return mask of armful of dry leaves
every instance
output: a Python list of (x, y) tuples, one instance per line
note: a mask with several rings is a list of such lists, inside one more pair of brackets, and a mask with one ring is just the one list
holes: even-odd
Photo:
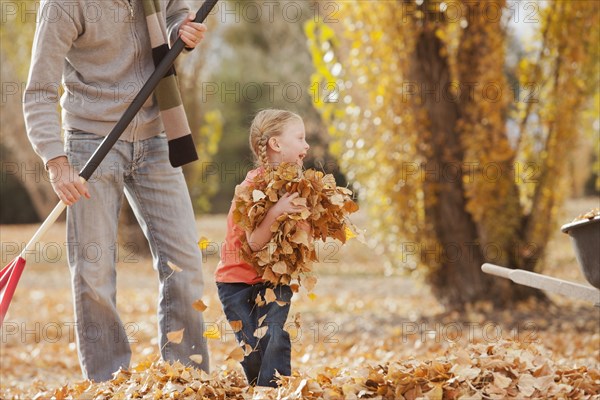
[[(289, 285), (292, 279), (295, 279), (309, 291), (317, 280), (308, 275), (312, 270), (312, 263), (318, 260), (314, 245), (315, 240), (326, 240), (331, 237), (344, 244), (349, 237), (356, 235), (356, 227), (348, 220), (348, 215), (357, 211), (359, 206), (352, 200), (352, 193), (349, 189), (337, 186), (333, 175), (310, 169), (303, 172), (296, 164), (281, 164), (275, 169), (267, 169), (249, 185), (236, 187), (234, 199), (235, 207), (233, 218), (235, 223), (246, 232), (252, 232), (263, 219), (268, 211), (286, 192), (299, 194), (293, 203), (303, 206), (301, 213), (285, 214), (279, 217), (271, 227), (272, 237), (270, 242), (257, 252), (252, 251), (247, 241), (246, 235), (242, 235), (242, 256), (244, 260), (255, 267), (258, 273), (264, 280), (272, 283)], [(307, 222), (311, 229), (302, 228), (302, 220)]]

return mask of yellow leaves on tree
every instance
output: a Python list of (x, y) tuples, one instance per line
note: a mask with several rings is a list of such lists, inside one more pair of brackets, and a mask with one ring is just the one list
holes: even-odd
[[(284, 214), (271, 226), (272, 238), (270, 242), (257, 252), (252, 251), (247, 241), (246, 235), (242, 235), (242, 255), (246, 261), (255, 267), (259, 275), (266, 281), (275, 284), (290, 284), (293, 279), (297, 279), (301, 282), (303, 276), (312, 273), (312, 263), (318, 260), (314, 245), (315, 240), (326, 240), (331, 237), (345, 244), (348, 232), (355, 234), (356, 229), (347, 217), (358, 210), (358, 206), (352, 199), (352, 193), (349, 189), (337, 186), (333, 175), (310, 169), (303, 172), (296, 164), (284, 163), (273, 169), (267, 169), (248, 186), (237, 185), (235, 193), (235, 209), (233, 217), (235, 223), (245, 231), (252, 231), (260, 224), (269, 209), (286, 193), (298, 193), (299, 197), (294, 200), (295, 204), (302, 207), (302, 211), (291, 215)], [(275, 301), (271, 296), (267, 300)]]
[[(562, 1), (539, 9), (539, 30), (544, 36), (535, 39), (539, 48), (534, 55), (510, 54), (526, 60), (511, 65), (506, 53), (513, 50), (503, 18), (493, 19), (485, 11), (488, 7), (508, 16), (513, 5), (505, 0), (436, 2), (432, 0), (413, 2), (363, 2), (350, 0), (339, 3), (336, 24), (310, 20), (305, 26), (315, 69), (311, 85), (334, 89), (337, 101), (314, 102), (329, 130), (331, 153), (338, 157), (340, 168), (359, 191), (373, 226), (373, 237), (392, 265), (419, 271), (443, 303), (454, 307), (482, 299), (519, 299), (532, 293), (524, 290), (492, 294), (500, 288), (480, 273), (480, 265), (487, 261), (529, 270), (536, 268), (555, 225), (557, 213), (568, 189), (569, 162), (579, 135), (594, 122), (581, 117), (598, 86), (598, 47), (600, 3), (593, 1)], [(537, 251), (524, 255), (517, 249), (533, 245)], [(519, 92), (509, 82), (508, 76), (518, 78)], [(406, 243), (416, 243), (415, 251), (408, 255)], [(448, 256), (449, 249), (460, 248), (458, 257)], [(491, 247), (499, 249), (493, 256), (485, 250)], [(470, 290), (452, 290), (467, 286)]]

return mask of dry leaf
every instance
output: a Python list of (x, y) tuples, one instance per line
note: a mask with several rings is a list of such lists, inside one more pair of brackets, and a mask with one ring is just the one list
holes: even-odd
[(266, 327), (261, 327), (256, 329), (253, 335), (259, 339), (263, 338), (265, 335), (268, 329), (268, 326), (264, 326)]
[(206, 304), (200, 299), (198, 299), (192, 303), (193, 308), (198, 311), (200, 312), (204, 312), (207, 308)]
[(259, 306), (259, 307), (264, 305), (265, 303), (265, 302), (262, 298), (260, 294), (261, 293), (258, 293), (255, 299), (255, 304)]
[(316, 285), (317, 279), (315, 276), (308, 276), (303, 280), (303, 284), (306, 290), (310, 292), (314, 289), (315, 285)]
[(259, 318), (258, 322), (258, 326), (261, 326), (265, 319), (266, 319), (267, 315), (265, 313), (265, 315), (260, 318)]
[(170, 261), (167, 261), (167, 264), (169, 268), (176, 272), (180, 272), (183, 271), (182, 269)]
[(205, 237), (201, 237), (198, 243), (199, 248), (202, 250), (206, 250), (210, 244), (210, 241)]
[(167, 333), (167, 337), (168, 341), (175, 344), (179, 344), (182, 342), (185, 328), (180, 330)]
[(293, 317), (293, 321), (296, 328), (300, 328), (301, 326), (301, 314), (299, 313), (295, 313)]
[(242, 330), (243, 326), (242, 321), (240, 320), (235, 320), (233, 321), (229, 321), (229, 323), (233, 331), (236, 333)]
[(275, 293), (272, 288), (267, 288), (265, 292), (265, 296), (264, 297), (267, 305), (277, 300), (277, 298)]
[(242, 362), (243, 361), (245, 356), (245, 352), (243, 348), (239, 346), (236, 346), (229, 354), (226, 359), (226, 360), (230, 359), (234, 360), (238, 362)]
[(494, 380), (493, 381), (495, 385), (502, 389), (506, 389), (510, 384), (512, 381), (510, 378), (501, 373), (497, 372), (493, 372), (493, 376)]
[(194, 354), (189, 356), (190, 360), (198, 364), (202, 364), (203, 358), (204, 357), (200, 354)]
[(345, 232), (346, 239), (351, 239), (356, 237), (356, 235), (349, 227), (345, 227), (344, 233)]
[(292, 204), (296, 206), (307, 206), (307, 200), (306, 198), (298, 197), (291, 201)]
[(265, 198), (267, 198), (266, 197), (265, 193), (259, 190), (253, 190), (252, 193), (252, 197), (254, 202), (257, 202)]
[(283, 261), (277, 261), (271, 268), (271, 270), (275, 273), (282, 275), (287, 273), (288, 269), (288, 268), (285, 262)]
[[(318, 282), (323, 286), (316, 301), (311, 303), (307, 296), (300, 296), (297, 308), (303, 310), (302, 330), (295, 308), (284, 327), (292, 340), (293, 376), (281, 377), (280, 386), (261, 398), (391, 399), (435, 397), (435, 386), (441, 385), (445, 399), (598, 399), (600, 392), (598, 362), (598, 309), (569, 300), (558, 304), (533, 302), (519, 303), (514, 309), (477, 311), (477, 303), (463, 313), (443, 313), (439, 303), (431, 294), (418, 290), (405, 296), (388, 296), (398, 281), (380, 276), (378, 269), (372, 275), (348, 280), (344, 277)], [(126, 321), (139, 321), (137, 353), (149, 356), (127, 370), (122, 370), (109, 381), (95, 383), (78, 379), (76, 344), (69, 337), (66, 326), (62, 326), (62, 337), (54, 344), (52, 330), (41, 329), (42, 341), (34, 334), (22, 335), (21, 315), (32, 321), (69, 321), (69, 292), (47, 280), (48, 269), (29, 270), (35, 278), (21, 282), (27, 290), (17, 292), (10, 309), (15, 318), (4, 324), (6, 344), (2, 344), (2, 360), (7, 367), (0, 372), (0, 398), (37, 399), (55, 398), (74, 399), (176, 398), (180, 399), (207, 398), (233, 399), (252, 398), (252, 391), (238, 365), (231, 361), (214, 370), (210, 375), (190, 365), (163, 362), (154, 341), (154, 307), (150, 306), (155, 294), (131, 284), (121, 295), (127, 299), (124, 317)], [(223, 327), (222, 311), (209, 307), (205, 312), (209, 337), (219, 338), (219, 331), (209, 326)], [(224, 360), (234, 347), (233, 335), (209, 346), (216, 361)], [(467, 369), (478, 368), (481, 372), (461, 381), (449, 371), (456, 363)], [(153, 283), (155, 279), (152, 270), (132, 272), (131, 279)], [(288, 219), (281, 224), (281, 238), (295, 233), (295, 222)], [(386, 315), (392, 313), (410, 318), (399, 322), (380, 313), (384, 297)], [(244, 353), (249, 355), (256, 351), (251, 345), (239, 343)], [(217, 293), (212, 289), (203, 300), (218, 301)], [(561, 263), (551, 263), (546, 267), (555, 272)], [(456, 344), (449, 343), (448, 338), (456, 338), (456, 331), (460, 337)], [(341, 271), (350, 265), (333, 266), (333, 271)], [(309, 271), (299, 277), (303, 287)], [(373, 258), (366, 267), (374, 266), (378, 262)], [(574, 258), (572, 272), (579, 273)], [(186, 327), (183, 340), (188, 340), (189, 331)], [(68, 385), (60, 380), (71, 376)], [(247, 335), (255, 341), (252, 328)], [(37, 285), (40, 280), (48, 285)]]
[(478, 376), (481, 371), (479, 368), (465, 365), (461, 364), (455, 364), (449, 371), (456, 376), (459, 381), (471, 380)]
[(530, 397), (534, 393), (535, 389), (536, 379), (532, 375), (528, 373), (524, 373), (519, 376), (518, 382), (517, 386), (520, 392), (523, 396)]
[(432, 400), (442, 400), (443, 396), (443, 391), (442, 384), (436, 384), (432, 390), (428, 392), (424, 393), (427, 399)]

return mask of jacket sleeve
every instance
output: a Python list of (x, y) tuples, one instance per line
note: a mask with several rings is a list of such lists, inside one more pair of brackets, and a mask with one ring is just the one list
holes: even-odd
[(50, 160), (59, 156), (65, 155), (62, 138), (58, 104), (59, 100), (59, 90), (62, 78), (65, 59), (72, 44), (78, 36), (78, 29), (74, 20), (74, 8), (64, 8), (60, 0), (43, 0), (38, 11), (37, 24), (33, 42), (31, 62), (23, 102), (23, 110), (27, 134), (35, 152), (41, 157), (45, 165)]
[(179, 36), (178, 31), (180, 26), (185, 20), (190, 10), (189, 6), (185, 0), (169, 0), (167, 6), (166, 11), (167, 33), (170, 41), (169, 45), (172, 46)]

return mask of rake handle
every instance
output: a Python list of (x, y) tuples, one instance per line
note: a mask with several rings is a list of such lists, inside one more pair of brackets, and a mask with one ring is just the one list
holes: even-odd
[[(157, 86), (162, 78), (166, 75), (177, 57), (185, 48), (185, 44), (181, 38), (178, 38), (143, 86), (127, 109), (108, 135), (104, 139), (96, 150), (92, 155), (80, 173), (80, 174), (87, 182), (130, 123)], [(195, 22), (203, 22), (219, 0), (205, 0), (196, 14)]]

